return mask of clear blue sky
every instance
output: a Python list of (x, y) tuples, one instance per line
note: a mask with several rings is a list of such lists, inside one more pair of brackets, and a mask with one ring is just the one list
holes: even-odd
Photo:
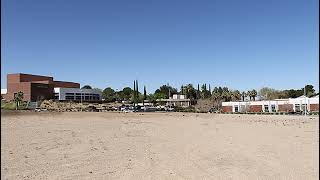
[(153, 91), (162, 84), (168, 83), (178, 88), (185, 83), (209, 83), (213, 86), (227, 86), (233, 89), (246, 90), (266, 86), (278, 89), (301, 88), (307, 83), (315, 85), (317, 90), (319, 85), (319, 26), (318, 21), (319, 5), (317, 0), (195, 0), (60, 0), (2, 0), (1, 29), (1, 87), (6, 88), (6, 74), (19, 72), (43, 75), (51, 75), (57, 80), (73, 81), (99, 88), (111, 87), (120, 88), (131, 86), (134, 79), (138, 79), (140, 87), (147, 84), (147, 90)]

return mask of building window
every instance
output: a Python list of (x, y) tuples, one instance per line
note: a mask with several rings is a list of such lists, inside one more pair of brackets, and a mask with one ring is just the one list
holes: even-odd
[(298, 112), (300, 111), (300, 104), (295, 104), (295, 111)]
[(74, 100), (74, 96), (65, 96), (65, 99), (68, 100)]
[(275, 105), (271, 105), (272, 112), (276, 112), (276, 108)]
[(235, 112), (239, 112), (239, 110), (238, 105), (235, 105), (234, 108)]
[(301, 111), (305, 111), (306, 105), (307, 104), (302, 104), (301, 107)]
[(74, 93), (66, 93), (66, 95), (72, 95), (73, 97)]
[(264, 110), (265, 112), (269, 112), (269, 106), (268, 105), (264, 105)]

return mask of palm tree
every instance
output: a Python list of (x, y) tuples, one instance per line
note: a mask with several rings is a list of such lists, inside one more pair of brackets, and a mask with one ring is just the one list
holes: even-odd
[(247, 96), (246, 92), (242, 91), (244, 92), (241, 93), (242, 100), (243, 102), (246, 96)]
[(231, 95), (229, 91), (223, 91), (221, 95), (222, 97), (225, 101), (229, 101)]
[(255, 100), (256, 95), (257, 97), (257, 92), (254, 88), (251, 92), (251, 97), (252, 95), (254, 102)]
[(236, 101), (237, 101), (241, 99), (241, 95), (239, 91), (237, 90), (236, 90), (232, 92), (232, 99)]
[(249, 96), (251, 102), (252, 95), (252, 92), (250, 90), (247, 92), (247, 96)]
[(217, 100), (221, 98), (221, 96), (219, 92), (214, 91), (212, 94), (212, 98), (215, 100)]

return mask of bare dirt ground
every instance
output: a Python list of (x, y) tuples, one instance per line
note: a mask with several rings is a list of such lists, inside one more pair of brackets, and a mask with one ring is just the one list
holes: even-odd
[(319, 117), (259, 115), (233, 115), (178, 113), (98, 113), (70, 112), (68, 113), (1, 113), (1, 178), (6, 179), (143, 179), (283, 179), (319, 179)]

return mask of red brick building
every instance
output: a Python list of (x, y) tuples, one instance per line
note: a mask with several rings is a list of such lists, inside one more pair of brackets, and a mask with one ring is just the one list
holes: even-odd
[(54, 97), (54, 88), (56, 87), (73, 88), (80, 88), (80, 84), (79, 83), (59, 81), (54, 81), (53, 78), (54, 77), (35, 75), (18, 73), (16, 74), (8, 74), (7, 77), (7, 92), (4, 96), (4, 99), (8, 101), (13, 100), (16, 93), (20, 91), (24, 92), (24, 96), (23, 100), (26, 101), (37, 101), (47, 99), (53, 99)]

